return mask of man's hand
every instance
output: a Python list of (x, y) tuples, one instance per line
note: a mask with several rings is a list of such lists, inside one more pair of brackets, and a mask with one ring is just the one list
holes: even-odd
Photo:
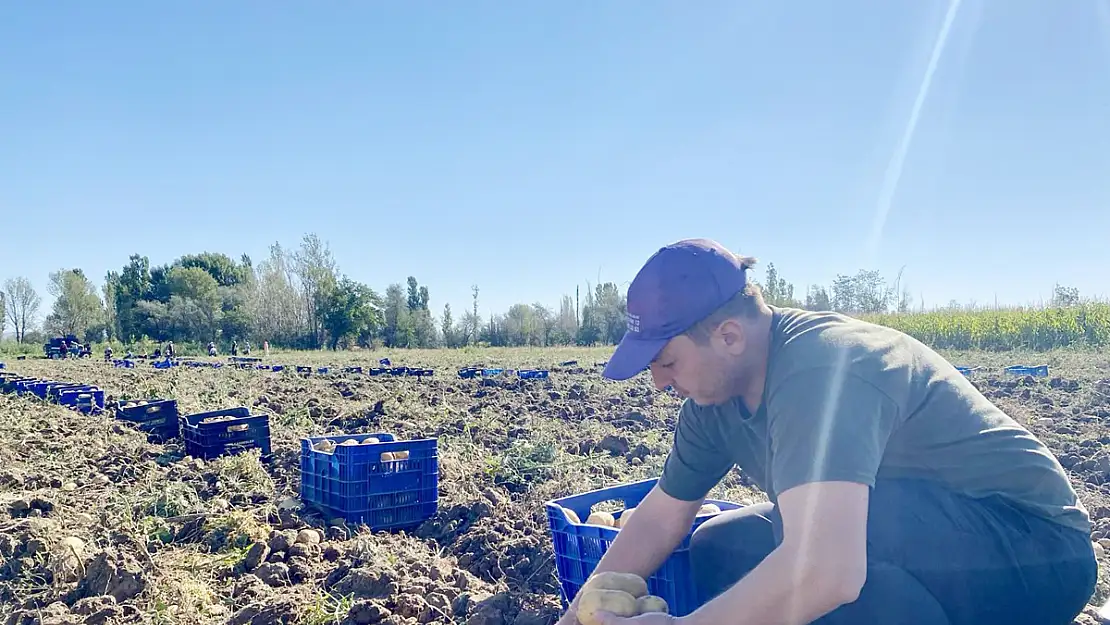
[(683, 622), (681, 618), (662, 613), (649, 613), (634, 617), (620, 617), (608, 612), (598, 612), (597, 615), (600, 619), (601, 625), (677, 625)]

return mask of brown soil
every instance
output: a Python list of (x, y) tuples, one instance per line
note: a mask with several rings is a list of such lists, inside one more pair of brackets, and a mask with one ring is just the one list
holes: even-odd
[[(228, 369), (117, 369), (103, 363), (26, 361), (8, 363), (17, 373), (97, 384), (108, 391), (109, 399), (176, 398), (184, 414), (244, 405), (271, 414), (273, 458), (264, 463), (254, 454), (203, 461), (185, 457), (179, 440), (161, 444), (108, 417), (86, 416), (32, 399), (0, 396), (0, 624), (218, 623), (399, 624), (405, 623), (551, 624), (561, 611), (543, 502), (558, 496), (659, 475), (679, 404), (675, 395), (654, 390), (645, 378), (621, 384), (601, 380), (592, 351), (578, 365), (553, 369), (550, 380), (460, 380), (453, 375), (453, 363), (438, 362), (426, 352), (417, 364), (436, 368), (436, 377), (425, 379), (313, 376)], [(298, 501), (300, 436), (380, 431), (402, 438), (439, 437), (440, 498), (438, 515), (407, 532), (380, 533), (330, 522)], [(1091, 367), (1055, 369), (1051, 378), (1018, 378), (976, 374), (974, 379), (987, 396), (1045, 440), (1059, 456), (1096, 520), (1093, 540), (1110, 547), (1110, 381), (1098, 377), (1110, 357)], [(732, 471), (711, 496), (743, 503), (762, 499), (739, 471)], [(1107, 582), (1102, 580), (1091, 606), (1107, 598)], [(1077, 622), (1093, 623), (1093, 608)]]

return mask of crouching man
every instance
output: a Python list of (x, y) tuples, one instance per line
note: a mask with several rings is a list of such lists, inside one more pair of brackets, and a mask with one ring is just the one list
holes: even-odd
[[(900, 332), (830, 312), (813, 312), (767, 305), (746, 275), (754, 260), (737, 256), (710, 240), (686, 240), (662, 248), (643, 266), (628, 290), (628, 331), (606, 367), (605, 377), (626, 380), (648, 367), (656, 388), (671, 387), (684, 398), (671, 450), (657, 486), (637, 508), (595, 570), (651, 575), (687, 533), (706, 494), (736, 465), (768, 495), (769, 502), (723, 513), (698, 528), (691, 540), (691, 557), (702, 606), (684, 617), (650, 614), (628, 619), (605, 615), (607, 625), (683, 622), (690, 625), (1069, 625), (1086, 604), (1095, 586), (1097, 564), (1090, 540), (1090, 518), (1058, 461), (1042, 442), (985, 398), (955, 367), (927, 346)], [(574, 602), (560, 623), (576, 623)]]

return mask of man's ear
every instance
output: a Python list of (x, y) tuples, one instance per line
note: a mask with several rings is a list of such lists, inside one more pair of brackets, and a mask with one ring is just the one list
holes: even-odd
[(746, 336), (745, 329), (741, 323), (735, 319), (726, 319), (717, 328), (713, 335), (713, 339), (725, 353), (732, 355), (738, 355), (743, 352), (746, 344)]

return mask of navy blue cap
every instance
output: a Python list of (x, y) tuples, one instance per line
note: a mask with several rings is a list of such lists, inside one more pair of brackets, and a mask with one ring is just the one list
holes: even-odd
[(663, 247), (650, 257), (631, 283), (627, 296), (627, 331), (603, 371), (603, 377), (620, 381), (633, 377), (652, 362), (670, 339), (683, 333), (727, 302), (746, 287), (746, 268), (739, 257), (716, 242), (708, 239), (686, 239)]

